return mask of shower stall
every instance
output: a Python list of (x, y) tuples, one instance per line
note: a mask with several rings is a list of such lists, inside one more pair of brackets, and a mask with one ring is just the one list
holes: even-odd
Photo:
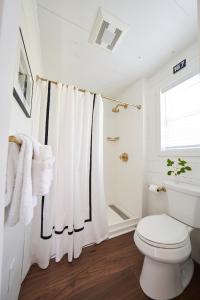
[(140, 110), (141, 106), (136, 106), (137, 110), (125, 103), (120, 104), (110, 103), (104, 100), (104, 175), (105, 181), (104, 181), (107, 206), (107, 213), (109, 228), (109, 237), (111, 238), (116, 236), (133, 230), (142, 214), (142, 119)]

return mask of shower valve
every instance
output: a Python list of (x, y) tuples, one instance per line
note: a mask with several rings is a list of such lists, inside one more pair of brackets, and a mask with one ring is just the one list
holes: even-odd
[(120, 160), (124, 161), (122, 162), (127, 162), (128, 160), (128, 153), (122, 153), (120, 156)]

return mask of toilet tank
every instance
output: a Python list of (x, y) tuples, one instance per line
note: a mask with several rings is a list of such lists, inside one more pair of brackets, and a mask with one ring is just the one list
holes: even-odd
[(173, 217), (182, 222), (192, 227), (196, 228), (200, 228), (200, 186), (189, 184), (182, 183), (178, 183), (171, 181), (166, 181), (165, 180), (164, 185), (166, 187), (168, 206), (168, 214)]

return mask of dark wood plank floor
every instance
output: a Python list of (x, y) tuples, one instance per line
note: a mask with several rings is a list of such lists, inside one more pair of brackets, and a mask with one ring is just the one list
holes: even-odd
[[(80, 258), (69, 264), (65, 256), (58, 264), (52, 260), (49, 266), (46, 270), (39, 269), (36, 265), (32, 266), (22, 286), (19, 298), (21, 300), (134, 300), (138, 300), (149, 299), (142, 291), (139, 284), (139, 278), (143, 260), (143, 256), (139, 252), (133, 242), (133, 233), (129, 233), (113, 239), (105, 241), (99, 245), (96, 245), (85, 248)], [(195, 264), (195, 273), (191, 283), (181, 296), (176, 299), (180, 300), (197, 300), (200, 296), (200, 266)]]

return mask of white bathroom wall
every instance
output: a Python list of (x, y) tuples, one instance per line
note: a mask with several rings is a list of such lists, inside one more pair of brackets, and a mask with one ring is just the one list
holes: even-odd
[(4, 0), (2, 0), (0, 3), (0, 31), (1, 29), (2, 18), (4, 5)]
[(112, 109), (115, 105), (115, 103), (104, 100), (103, 105), (104, 103), (104, 123), (103, 121), (104, 127), (104, 180), (105, 190), (106, 200), (108, 205), (111, 204), (115, 203), (116, 197), (116, 163), (118, 152), (118, 142), (111, 142), (107, 141), (107, 137), (114, 137), (118, 136), (118, 132), (116, 124), (115, 114), (112, 111)]
[[(117, 178), (116, 203), (132, 216), (137, 218), (141, 217), (142, 211), (142, 194), (143, 172), (143, 105), (145, 86), (145, 80), (141, 79), (131, 85), (121, 93), (117, 97), (125, 102), (132, 104), (142, 105), (142, 109), (138, 110), (130, 106), (126, 109), (122, 109), (116, 116), (118, 133), (120, 137), (120, 140), (118, 144), (118, 155), (116, 163), (117, 173)], [(127, 162), (123, 162), (119, 159), (119, 155), (124, 152), (128, 153), (129, 159)]]
[[(159, 112), (160, 91), (162, 88), (174, 83), (183, 78), (199, 72), (199, 60), (198, 45), (195, 44), (175, 57), (155, 74), (150, 78), (148, 79), (147, 84), (145, 101), (146, 111), (146, 149), (147, 153), (146, 180), (146, 192), (147, 190), (147, 185), (151, 183), (162, 184), (163, 180), (169, 178), (166, 174), (166, 159), (170, 156), (160, 156), (158, 147), (159, 139), (158, 132), (159, 134), (159, 118), (160, 110)], [(146, 214), (158, 214), (166, 211), (166, 196), (164, 193), (154, 194), (148, 191), (145, 200)], [(187, 157), (186, 159), (192, 168), (192, 171), (180, 176), (179, 180), (182, 181), (200, 185), (200, 157)], [(185, 58), (187, 59), (187, 66), (183, 69), (174, 75), (172, 71), (172, 67)], [(181, 153), (179, 157), (184, 157)]]
[[(31, 235), (30, 236), (31, 228), (31, 224), (25, 227), (21, 223), (11, 228), (4, 226), (4, 242), (3, 265), (4, 274), (2, 283), (3, 291), (1, 300), (12, 300), (17, 299), (22, 279), (23, 279), (30, 266), (29, 248)], [(42, 74), (42, 68), (40, 48), (39, 29), (37, 21), (37, 8), (35, 0), (22, 0), (22, 6), (20, 26), (22, 31), (34, 79), (36, 74)], [(12, 99), (11, 110), (10, 125), (9, 130), (10, 134), (14, 134), (17, 132), (32, 134), (32, 128), (33, 118), (27, 118), (14, 98)], [(34, 116), (34, 121), (39, 123), (39, 116)]]
[[(111, 112), (116, 103), (108, 103), (107, 100), (104, 104), (104, 159), (105, 187), (107, 200), (108, 204), (114, 204), (118, 206), (129, 215), (135, 217), (140, 217), (142, 212), (142, 177), (143, 147), (142, 145), (143, 141), (142, 137), (143, 127), (143, 112), (131, 107), (126, 109), (120, 108), (120, 112), (116, 113)], [(145, 80), (139, 80), (130, 86), (123, 92), (115, 98), (117, 98), (128, 103), (139, 104), (143, 105), (144, 89)], [(122, 152), (128, 153), (129, 157), (128, 162), (122, 162), (119, 157)], [(121, 138), (116, 142), (109, 142), (105, 139), (109, 136)]]
[(5, 186), (6, 163), (7, 155), (7, 149), (8, 145), (7, 141), (8, 137), (9, 125), (10, 111), (13, 85), (12, 80), (12, 76), (14, 68), (15, 55), (14, 55), (12, 50), (16, 48), (20, 13), (20, 0), (13, 1), (0, 1), (0, 107), (1, 105), (0, 114), (0, 159), (1, 157), (0, 164), (0, 295), (3, 288), (2, 283), (2, 279), (4, 276), (4, 271), (2, 267), (3, 255), (4, 226), (4, 208)]
[[(196, 44), (187, 49), (175, 57), (159, 71), (151, 77), (148, 81), (145, 100), (146, 112), (146, 124), (145, 128), (146, 144), (146, 159), (147, 157), (146, 165), (146, 183), (144, 186), (145, 194), (144, 200), (145, 214), (149, 215), (167, 212), (167, 201), (165, 193), (161, 193), (155, 194), (148, 191), (148, 184), (153, 183), (162, 184), (163, 180), (170, 178), (166, 174), (166, 159), (170, 156), (160, 156), (158, 152), (158, 127), (160, 126), (159, 121), (159, 99), (160, 91), (163, 87), (174, 83), (182, 78), (199, 72), (200, 51), (198, 42)], [(192, 171), (180, 176), (179, 181), (193, 184), (200, 185), (200, 156), (189, 156), (185, 157), (181, 152), (180, 157), (185, 158), (192, 168)], [(200, 264), (200, 230), (194, 230), (191, 234), (192, 250), (192, 257)], [(184, 58), (187, 58), (187, 67), (174, 75), (171, 68)]]

